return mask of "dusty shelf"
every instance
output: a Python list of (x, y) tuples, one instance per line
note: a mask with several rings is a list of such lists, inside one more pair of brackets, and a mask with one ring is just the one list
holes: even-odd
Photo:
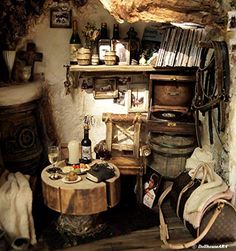
[(110, 66), (104, 65), (100, 65), (92, 66), (94, 65), (83, 66), (77, 65), (75, 65), (70, 66), (70, 71), (76, 72), (74, 71), (83, 72), (123, 72), (152, 72), (157, 70), (152, 66), (148, 65), (143, 66), (139, 65), (116, 65)]

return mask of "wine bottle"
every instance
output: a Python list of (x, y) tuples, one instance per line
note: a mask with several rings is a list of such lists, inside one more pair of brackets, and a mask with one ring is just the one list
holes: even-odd
[(81, 142), (81, 162), (84, 163), (90, 163), (92, 158), (91, 157), (91, 140), (89, 138), (89, 129), (87, 125), (85, 125), (84, 128), (84, 137)]
[(119, 40), (120, 39), (119, 30), (119, 24), (114, 24), (113, 29), (113, 35), (112, 39), (115, 40)]
[(78, 50), (81, 46), (81, 42), (78, 32), (78, 28), (77, 21), (75, 20), (73, 20), (73, 30), (70, 40), (70, 64), (73, 65), (77, 64), (77, 52)]
[(109, 37), (108, 39), (107, 23), (102, 23), (101, 26), (101, 33), (100, 38), (98, 42), (99, 61), (102, 64), (104, 64), (105, 54), (106, 52), (111, 50), (111, 43)]
[(116, 44), (117, 42), (120, 38), (119, 31), (119, 24), (114, 24), (113, 29), (113, 34), (111, 42), (111, 51), (115, 51), (116, 49)]
[(130, 44), (130, 63), (133, 64), (134, 64), (134, 62), (138, 63), (140, 55), (140, 41), (138, 37), (137, 38), (137, 33), (134, 28), (135, 27), (130, 27), (128, 32), (127, 33), (127, 38), (125, 38), (125, 41), (128, 41)]

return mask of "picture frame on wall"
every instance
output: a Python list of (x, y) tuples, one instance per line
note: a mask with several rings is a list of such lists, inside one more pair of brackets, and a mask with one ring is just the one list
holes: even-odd
[(50, 11), (50, 28), (71, 28), (72, 26), (72, 11), (70, 10), (63, 10), (60, 8), (51, 8)]
[(117, 79), (113, 77), (105, 77), (103, 78), (94, 78), (94, 85), (93, 94), (95, 99), (111, 99), (118, 98)]
[(114, 103), (122, 106), (126, 106), (127, 104), (127, 99), (128, 83), (129, 85), (131, 81), (131, 77), (129, 76), (125, 77), (118, 77), (117, 79), (117, 83), (118, 97), (114, 99)]
[(146, 83), (133, 83), (129, 85), (128, 90), (128, 112), (148, 112), (149, 98), (149, 92), (148, 87)]
[(229, 42), (229, 51), (230, 63), (232, 66), (236, 64), (236, 39), (230, 39)]
[(130, 43), (128, 41), (120, 40), (115, 42), (114, 46), (116, 53), (117, 58), (118, 56), (118, 64), (121, 65), (129, 65), (130, 63)]
[(227, 30), (230, 31), (235, 31), (236, 29), (236, 11), (229, 11), (228, 13), (228, 17)]

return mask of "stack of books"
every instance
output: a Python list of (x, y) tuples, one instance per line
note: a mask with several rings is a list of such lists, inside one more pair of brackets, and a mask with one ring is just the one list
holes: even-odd
[(201, 50), (203, 49), (199, 45), (199, 41), (204, 41), (204, 29), (200, 28), (192, 29), (184, 29), (176, 27), (174, 28), (168, 28), (165, 32), (162, 39), (155, 67), (168, 67), (166, 66), (175, 67), (190, 67), (199, 66)]

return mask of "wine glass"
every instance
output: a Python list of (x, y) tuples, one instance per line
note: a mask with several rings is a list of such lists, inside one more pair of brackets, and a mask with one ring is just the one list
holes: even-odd
[(52, 166), (51, 170), (55, 173), (51, 176), (51, 178), (56, 179), (60, 178), (59, 177), (57, 173), (57, 171), (56, 164), (59, 158), (59, 147), (57, 146), (49, 146), (48, 149), (48, 157), (49, 161), (52, 165)]
[(108, 150), (107, 145), (105, 141), (101, 141), (103, 142), (100, 142), (98, 146), (97, 153), (99, 157), (99, 158), (103, 164), (104, 160), (105, 160), (109, 159), (110, 155), (110, 152)]

